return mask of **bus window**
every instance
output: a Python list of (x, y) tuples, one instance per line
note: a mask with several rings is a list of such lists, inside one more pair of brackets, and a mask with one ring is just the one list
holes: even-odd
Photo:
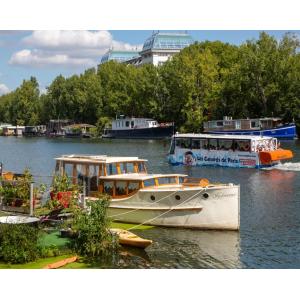
[(176, 137), (176, 147), (187, 149), (190, 149), (190, 138), (179, 138), (177, 139)]
[(191, 149), (201, 149), (201, 146), (200, 139), (192, 139), (191, 145)]
[(232, 140), (228, 139), (219, 139), (219, 150), (222, 150), (227, 151), (231, 149), (232, 144)]
[(160, 177), (162, 178), (158, 178), (159, 185), (163, 185), (166, 184), (166, 185), (171, 184), (176, 184), (176, 178), (174, 177)]
[(208, 139), (200, 139), (200, 148), (203, 149), (208, 149)]
[(138, 190), (139, 190), (139, 182), (129, 182), (128, 187), (128, 194), (132, 193)]
[(216, 139), (209, 139), (209, 150), (217, 150), (218, 148), (218, 140)]
[(126, 191), (127, 185), (126, 181), (116, 181), (116, 183), (115, 192), (116, 196), (124, 196), (126, 195)]
[(105, 193), (112, 196), (113, 194), (113, 181), (104, 181), (103, 184), (104, 188), (103, 192), (104, 190), (104, 194)]
[(244, 151), (249, 152), (250, 150), (250, 140), (239, 140), (235, 141), (237, 142), (237, 150), (240, 151)]

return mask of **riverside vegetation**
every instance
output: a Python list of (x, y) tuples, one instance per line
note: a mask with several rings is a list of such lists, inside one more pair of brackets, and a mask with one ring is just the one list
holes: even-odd
[(277, 116), (282, 117), (284, 121), (295, 121), (299, 130), (300, 123), (300, 64), (299, 41), (296, 36), (285, 34), (280, 41), (262, 31), (258, 40), (250, 40), (238, 46), (218, 41), (212, 42), (197, 42), (183, 50), (166, 63), (158, 67), (148, 64), (137, 68), (133, 66), (111, 61), (88, 70), (81, 74), (66, 78), (61, 75), (57, 76), (49, 86), (44, 94), (40, 93), (37, 80), (33, 77), (24, 81), (16, 90), (0, 97), (0, 121), (21, 125), (45, 124), (51, 119), (71, 119), (77, 122), (96, 124), (99, 134), (108, 122), (118, 114), (133, 116), (151, 117), (161, 121), (176, 121), (177, 130), (199, 132), (202, 128), (202, 122), (211, 119), (218, 119), (227, 114), (236, 118)]
[[(75, 198), (78, 200), (77, 193), (81, 187), (73, 185), (67, 175), (53, 177), (55, 178), (51, 189), (55, 196), (50, 198), (44, 206), (36, 210), (36, 214), (42, 216), (40, 226), (24, 224), (0, 224), (0, 262), (15, 264), (19, 264), (31, 262), (41, 258), (45, 258), (54, 257), (67, 254), (76, 254), (88, 261), (108, 262), (113, 260), (114, 261), (118, 253), (118, 238), (109, 231), (110, 221), (107, 216), (107, 209), (110, 199), (108, 195), (99, 194), (99, 198), (97, 201), (87, 202), (87, 209), (83, 209), (79, 207)], [(52, 213), (56, 211), (70, 213), (73, 217), (60, 225), (60, 229), (66, 227), (73, 231), (72, 237), (68, 243), (63, 243), (63, 247), (59, 247), (55, 244), (49, 243), (49, 234), (44, 231), (43, 227), (47, 226), (47, 215), (53, 218)], [(7, 198), (8, 190), (13, 188), (13, 195), (9, 194), (9, 196), (17, 196), (22, 200), (29, 197), (29, 187), (32, 177), (28, 169), (26, 171), (21, 185), (1, 186), (0, 195), (3, 199)], [(70, 193), (65, 197), (59, 197), (59, 193)]]

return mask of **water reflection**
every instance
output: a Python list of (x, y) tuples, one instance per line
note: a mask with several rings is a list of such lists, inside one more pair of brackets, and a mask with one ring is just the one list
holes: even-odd
[(240, 256), (239, 233), (231, 231), (201, 231), (197, 230), (164, 228), (154, 228), (137, 233), (146, 238), (152, 239), (154, 242), (146, 251), (150, 259), (151, 267), (160, 268), (238, 268), (242, 267), (239, 257)]

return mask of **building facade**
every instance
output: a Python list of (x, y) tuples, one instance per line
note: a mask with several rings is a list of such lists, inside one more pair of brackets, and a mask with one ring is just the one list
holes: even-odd
[(101, 64), (110, 60), (114, 60), (128, 64), (138, 66), (149, 63), (158, 66), (164, 63), (174, 55), (180, 52), (184, 48), (194, 43), (193, 37), (187, 33), (173, 33), (155, 32), (144, 42), (142, 50), (140, 52), (134, 51), (116, 51), (110, 50), (101, 58)]

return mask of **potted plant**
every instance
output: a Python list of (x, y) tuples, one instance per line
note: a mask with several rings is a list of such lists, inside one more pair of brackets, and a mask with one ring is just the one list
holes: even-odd
[(52, 202), (52, 206), (54, 206), (54, 208), (61, 206), (65, 208), (69, 207), (70, 204), (73, 198), (73, 194), (75, 189), (75, 185), (71, 184), (70, 178), (66, 175), (55, 175), (53, 179), (52, 187), (52, 191), (50, 193), (51, 200)]

